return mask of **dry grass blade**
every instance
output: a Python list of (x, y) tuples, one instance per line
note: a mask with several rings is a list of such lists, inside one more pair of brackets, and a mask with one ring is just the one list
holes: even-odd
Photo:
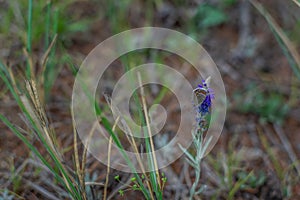
[[(123, 120), (122, 115), (118, 108), (114, 105), (110, 97), (106, 95), (105, 94), (105, 98), (107, 103), (112, 111), (117, 115), (119, 120), (117, 122), (122, 128), (125, 132), (125, 135), (127, 139), (134, 151), (140, 168), (144, 176), (147, 177), (146, 174), (145, 168), (142, 161), (140, 154), (138, 150), (137, 144), (134, 138), (131, 130), (124, 119)], [(145, 180), (150, 193), (152, 194), (152, 189), (150, 183), (148, 179)]]
[[(56, 34), (53, 39), (43, 56), (41, 60), (41, 70), (40, 75), (38, 75), (39, 80), (36, 81), (38, 82), (40, 87), (43, 87), (45, 79), (45, 75), (46, 65), (51, 51), (57, 39), (57, 34)], [(41, 99), (43, 103), (45, 96), (45, 92), (46, 91), (42, 90), (43, 92), (42, 97)]]
[(57, 147), (53, 134), (53, 133), (49, 126), (49, 123), (44, 110), (40, 102), (38, 93), (35, 82), (32, 80), (28, 81), (26, 81), (26, 88), (29, 94), (30, 98), (30, 100), (25, 96), (21, 96), (21, 100), (22, 100), (24, 105), (34, 120), (36, 125), (37, 125), (40, 130), (45, 136), (48, 144), (59, 159), (60, 160), (62, 160), (62, 157), (58, 151), (56, 147)]
[(119, 122), (119, 126), (121, 126), (122, 130), (126, 131), (125, 132), (125, 135), (128, 141), (135, 152), (135, 153), (137, 160), (142, 172), (146, 178), (146, 174), (145, 169), (142, 162), (139, 151), (138, 150), (137, 144), (134, 138), (133, 136), (132, 138), (132, 131), (122, 116), (121, 112), (119, 110), (113, 103), (110, 97), (106, 96), (105, 97), (105, 98), (110, 108), (113, 112), (114, 114), (120, 118), (118, 124)]
[(141, 94), (142, 104), (144, 112), (145, 120), (146, 118), (146, 123), (148, 131), (150, 142), (151, 147), (152, 151), (151, 153), (153, 158), (154, 165), (157, 177), (157, 181), (158, 183), (160, 188), (162, 188), (161, 186), (160, 177), (158, 169), (158, 166), (155, 152), (153, 140), (152, 136), (152, 132), (150, 126), (149, 117), (146, 103), (144, 90), (142, 86), (141, 75), (142, 74), (138, 73), (138, 79), (141, 90)]
[(48, 62), (49, 55), (57, 39), (57, 34), (56, 34), (53, 39), (46, 51), (42, 58), (41, 63), (42, 69), (44, 73), (44, 69), (45, 71), (47, 60)]
[(83, 178), (82, 183), (83, 185), (85, 171), (85, 167), (87, 155), (87, 151), (92, 137), (93, 137), (96, 127), (98, 123), (98, 121), (95, 121), (92, 127), (90, 132), (89, 133), (88, 138), (85, 145), (84, 144), (84, 149), (82, 159), (81, 168), (82, 178), (82, 180)]
[[(103, 199), (106, 200), (107, 198), (107, 188), (109, 180), (110, 166), (110, 162), (111, 150), (112, 140), (112, 136), (110, 136), (109, 141), (108, 151), (108, 155), (107, 168), (106, 179), (104, 187)], [(115, 123), (112, 128), (112, 132), (113, 130), (114, 132), (117, 125), (120, 118), (119, 116), (118, 116), (115, 122)]]
[[(81, 188), (82, 198), (86, 200), (87, 199), (85, 191), (85, 186), (88, 185), (85, 181), (85, 168), (87, 153), (88, 147), (91, 139), (95, 131), (98, 121), (95, 121), (88, 135), (88, 137), (84, 146), (84, 149), (82, 157), (82, 161), (80, 164), (78, 148), (77, 145), (78, 145), (77, 134), (77, 130), (76, 132), (74, 117), (73, 118), (73, 124), (74, 142), (74, 149), (75, 163), (76, 173), (78, 177)], [(71, 108), (72, 116), (74, 116), (73, 111)], [(89, 185), (95, 185), (90, 183)]]
[[(276, 22), (273, 18), (264, 8), (258, 1), (254, 0), (249, 0), (252, 4), (261, 14), (265, 18), (271, 29), (277, 39), (277, 40), (280, 39), (282, 41), (278, 41), (279, 43), (284, 50), (286, 49), (288, 52), (288, 53), (293, 61), (294, 64), (291, 64), (291, 66), (298, 77), (300, 80), (300, 57), (296, 49), (296, 48), (286, 35), (285, 35), (283, 30), (281, 28)], [(288, 58), (289, 60), (289, 56), (287, 56)], [(284, 44), (284, 48), (283, 46)]]
[[(78, 146), (77, 137), (77, 131), (76, 131), (74, 118), (72, 118), (73, 129), (74, 139), (74, 149), (75, 163), (76, 173), (78, 177), (80, 183), (81, 189), (82, 191), (84, 187), (85, 188), (84, 182), (82, 181), (84, 181), (84, 177), (82, 177), (82, 174), (80, 166), (79, 156), (78, 149), (77, 144)], [(83, 198), (85, 198), (85, 191), (81, 192), (83, 193)], [(71, 109), (72, 116), (74, 116), (73, 114), (73, 110)]]
[(98, 123), (98, 121), (95, 121), (90, 131), (85, 145), (84, 144), (84, 149), (82, 157), (81, 167), (80, 174), (80, 184), (81, 184), (84, 196), (84, 197), (82, 198), (87, 199), (85, 193), (85, 184), (86, 186), (85, 182), (84, 177), (85, 179), (85, 167), (87, 155), (88, 146), (89, 146), (91, 139), (94, 134), (96, 127)]
[(30, 77), (35, 80), (34, 68), (33, 69), (33, 65), (34, 67), (32, 57), (31, 57), (28, 52), (24, 47), (23, 52), (27, 59), (30, 71)]
[(109, 180), (110, 166), (110, 161), (111, 149), (112, 141), (112, 137), (110, 136), (109, 140), (108, 155), (108, 160), (107, 169), (106, 178), (104, 186), (103, 199), (106, 200), (107, 198), (107, 189)]
[(300, 178), (300, 166), (296, 154), (293, 150), (292, 146), (287, 137), (283, 132), (282, 128), (281, 127), (277, 125), (273, 125), (275, 130), (275, 131), (279, 137), (279, 139), (280, 139), (292, 162), (293, 162), (299, 176)]
[(300, 2), (296, 0), (292, 0), (296, 5), (300, 7)]
[(59, 198), (58, 198), (49, 191), (47, 190), (43, 187), (41, 187), (41, 186), (29, 181), (26, 180), (24, 181), (34, 189), (40, 193), (41, 195), (50, 200), (59, 200)]
[(101, 186), (105, 186), (105, 184), (97, 182), (85, 182), (86, 187), (87, 186), (94, 185)]

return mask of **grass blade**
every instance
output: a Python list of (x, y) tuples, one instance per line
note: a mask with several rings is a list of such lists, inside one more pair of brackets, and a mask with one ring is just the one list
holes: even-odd
[(242, 179), (235, 183), (234, 187), (232, 189), (229, 193), (228, 199), (234, 199), (234, 196), (236, 192), (240, 189), (243, 184), (245, 184), (248, 179), (252, 176), (253, 176), (253, 171), (252, 171), (243, 179)]
[(254, 0), (250, 0), (250, 1), (253, 5), (260, 13), (265, 19), (270, 27), (271, 30), (284, 53), (287, 58), (290, 65), (296, 76), (300, 79), (300, 57), (294, 45), (293, 44), (285, 34), (283, 30), (281, 28), (267, 11), (258, 1)]
[(32, 0), (28, 0), (28, 14), (27, 31), (27, 36), (26, 53), (28, 58), (27, 63), (26, 70), (26, 74), (27, 78), (31, 77), (32, 79), (33, 75), (32, 65), (30, 61), (31, 54), (32, 48), (32, 15), (33, 9)]
[(31, 48), (32, 37), (31, 39), (32, 35), (32, 15), (33, 9), (32, 0), (28, 0), (28, 16), (27, 31), (27, 50), (29, 53), (30, 55), (32, 47)]
[(300, 7), (300, 3), (299, 0), (292, 0), (296, 5)]

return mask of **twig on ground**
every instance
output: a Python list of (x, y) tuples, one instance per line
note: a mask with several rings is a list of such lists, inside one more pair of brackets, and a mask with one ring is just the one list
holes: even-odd
[(300, 176), (300, 167), (299, 160), (296, 155), (296, 154), (293, 149), (291, 143), (290, 143), (288, 138), (287, 137), (283, 132), (283, 131), (281, 127), (277, 125), (273, 125), (274, 129), (281, 141), (289, 157), (296, 169), (299, 176)]
[(29, 185), (34, 189), (37, 191), (46, 198), (52, 200), (59, 200), (59, 198), (58, 198), (52, 194), (53, 193), (46, 190), (46, 189), (30, 181), (25, 180), (25, 182)]

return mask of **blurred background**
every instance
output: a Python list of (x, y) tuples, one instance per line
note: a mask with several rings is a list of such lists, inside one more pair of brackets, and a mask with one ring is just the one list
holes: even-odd
[[(128, 0), (98, 1), (94, 0), (34, 1), (0, 0), (0, 61), (2, 66), (14, 73), (16, 83), (22, 85), (23, 79), (31, 73), (39, 80), (40, 97), (56, 137), (56, 143), (64, 156), (65, 164), (70, 168), (74, 167), (73, 144), (73, 129), (70, 108), (72, 89), (76, 73), (82, 61), (96, 45), (113, 35), (129, 29), (147, 26), (157, 26), (179, 31), (193, 38), (203, 46), (218, 66), (226, 88), (228, 107), (226, 120), (220, 140), (213, 150), (203, 161), (200, 184), (205, 188), (199, 196), (202, 199), (300, 199), (300, 109), (299, 105), (300, 101), (300, 3), (296, 0), (249, 1), (245, 0)], [(53, 176), (21, 140), (0, 120), (0, 199), (68, 199), (60, 184), (54, 180)], [(184, 71), (184, 60), (168, 53), (155, 51), (150, 53), (141, 51), (128, 54), (125, 61), (121, 58), (113, 63), (106, 76), (108, 85), (118, 79), (125, 71), (126, 65), (136, 66), (150, 60), (169, 65)], [(168, 179), (163, 193), (164, 199), (187, 199), (194, 175), (183, 156), (170, 166), (162, 170)], [(0, 81), (0, 113), (13, 123), (41, 153), (47, 159), (46, 150), (33, 135), (26, 134), (28, 127), (20, 109), (3, 78)], [(111, 199), (144, 199), (139, 192), (130, 190), (121, 196), (117, 193), (122, 183), (113, 180), (115, 175), (120, 175), (124, 183), (132, 175), (112, 170), (107, 189)], [(85, 181), (105, 183), (106, 167), (89, 155), (87, 155)], [(86, 188), (88, 199), (102, 199), (103, 185), (95, 185)], [(178, 116), (173, 114), (163, 130), (171, 136), (176, 131)], [(159, 100), (172, 111), (176, 102), (170, 101), (172, 95), (165, 91)], [(196, 86), (200, 79), (192, 71), (184, 73)], [(157, 89), (149, 87), (155, 100), (158, 93)], [(83, 150), (82, 143), (79, 149)], [(29, 64), (33, 70), (28, 69)]]

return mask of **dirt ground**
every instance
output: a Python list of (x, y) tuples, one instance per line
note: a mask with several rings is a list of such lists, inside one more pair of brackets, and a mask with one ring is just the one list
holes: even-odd
[[(300, 199), (299, 165), (300, 151), (300, 120), (299, 93), (300, 83), (290, 66), (288, 61), (264, 18), (251, 4), (244, 1), (239, 1), (223, 9), (228, 18), (225, 22), (207, 29), (203, 35), (199, 29), (200, 42), (216, 63), (224, 81), (228, 103), (226, 119), (221, 137), (211, 153), (202, 162), (201, 184), (206, 186), (200, 197), (204, 199), (228, 199), (229, 190), (226, 180), (228, 168), (232, 169), (231, 179), (235, 184), (243, 174), (247, 174), (253, 171), (257, 179), (246, 183), (250, 186), (253, 181), (254, 187), (239, 187), (233, 199)], [(0, 139), (0, 188), (7, 188), (25, 199), (52, 199), (45, 196), (39, 186), (46, 189), (51, 193), (55, 188), (46, 184), (44, 180), (52, 176), (47, 171), (39, 173), (37, 168), (38, 162), (28, 148), (0, 121), (1, 134)], [(63, 64), (50, 93), (50, 97), (46, 106), (47, 114), (57, 135), (58, 143), (64, 151), (66, 164), (72, 168), (73, 162), (72, 144), (73, 140), (73, 130), (70, 109), (70, 104), (73, 86), (75, 78), (69, 64)], [(117, 31), (149, 25), (170, 28), (189, 34), (185, 24), (189, 17), (187, 16), (200, 1), (192, 1), (181, 6), (171, 1), (163, 1), (160, 8), (155, 6), (151, 23), (147, 23), (147, 17), (143, 7), (149, 4), (145, 1), (135, 1), (130, 4), (125, 13), (127, 27), (122, 23)], [(72, 62), (78, 67), (88, 53), (100, 42), (113, 35), (114, 31), (108, 16), (103, 16), (94, 19), (86, 31), (72, 34), (64, 45), (67, 53), (73, 58)], [(162, 169), (168, 179), (164, 192), (164, 199), (183, 199), (187, 198), (190, 185), (194, 178), (193, 169), (186, 164), (184, 156), (166, 168)], [(262, 3), (279, 24), (288, 34), (299, 53), (300, 47), (299, 35), (300, 9), (290, 1), (271, 1), (263, 0)], [(22, 120), (19, 108), (5, 87), (4, 83), (0, 80), (1, 94), (1, 113), (10, 120), (24, 128), (26, 127)], [(99, 3), (92, 1), (77, 1), (68, 7), (79, 16), (95, 16), (106, 9), (103, 2)], [(106, 167), (100, 163), (89, 154), (86, 167), (91, 180), (105, 183)], [(119, 174), (125, 182), (132, 175), (112, 170), (108, 187), (108, 194), (116, 193), (121, 184), (115, 181), (113, 177)], [(124, 198), (116, 194), (111, 199), (144, 199), (138, 191), (130, 191), (125, 193)], [(279, 97), (279, 106), (269, 112), (268, 106), (254, 103), (261, 98), (270, 104), (274, 103), (273, 99), (277, 98), (276, 93)], [(19, 65), (25, 61), (2, 56), (5, 61), (11, 63), (12, 67)], [(170, 121), (166, 130), (171, 131), (177, 127), (175, 119)], [(103, 187), (95, 186), (91, 189), (101, 193)], [(35, 53), (39, 55), (40, 45), (34, 44)], [(188, 73), (190, 79), (197, 83), (197, 77)], [(165, 62), (171, 65), (179, 61), (173, 59)], [(7, 42), (2, 48), (7, 49), (11, 43)], [(32, 138), (33, 144), (40, 145), (38, 141)], [(281, 111), (284, 106), (288, 106), (287, 112)], [(11, 177), (19, 175), (19, 182)], [(16, 51), (21, 51), (22, 45), (16, 47)], [(210, 0), (212, 6), (219, 2)], [(259, 185), (259, 177), (263, 177), (263, 181)], [(31, 163), (23, 167), (25, 162)], [(284, 112), (282, 119), (280, 112)], [(45, 153), (44, 149), (40, 147), (41, 151)], [(112, 70), (111, 74), (118, 73)], [(172, 108), (172, 104), (166, 105)], [(169, 102), (165, 100), (163, 104)]]

